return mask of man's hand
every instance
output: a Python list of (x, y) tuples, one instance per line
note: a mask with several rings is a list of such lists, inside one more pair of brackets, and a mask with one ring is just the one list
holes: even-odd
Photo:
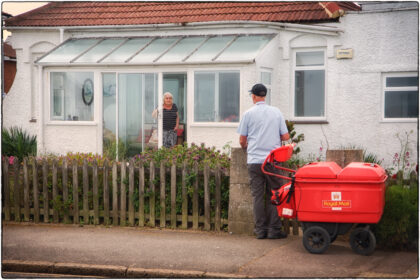
[(240, 135), (239, 142), (242, 148), (245, 149), (247, 148), (247, 136)]

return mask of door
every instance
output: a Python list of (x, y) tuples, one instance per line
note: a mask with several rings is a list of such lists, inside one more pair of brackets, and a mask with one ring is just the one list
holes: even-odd
[(133, 156), (141, 153), (148, 147), (153, 148), (157, 148), (158, 142), (158, 121), (152, 117), (153, 110), (157, 108), (158, 100), (158, 75), (154, 73), (105, 73), (103, 76), (103, 153), (115, 159), (117, 154), (119, 160)]

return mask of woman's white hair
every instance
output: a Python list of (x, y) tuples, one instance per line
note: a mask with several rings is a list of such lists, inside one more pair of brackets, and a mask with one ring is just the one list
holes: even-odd
[(167, 96), (170, 96), (173, 100), (173, 96), (170, 92), (166, 92), (165, 94), (164, 92), (163, 99)]

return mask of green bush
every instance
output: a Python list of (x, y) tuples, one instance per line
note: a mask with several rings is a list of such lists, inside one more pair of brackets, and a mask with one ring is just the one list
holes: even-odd
[(395, 185), (386, 188), (386, 199), (384, 211), (382, 218), (378, 224), (371, 227), (376, 237), (378, 247), (386, 249), (412, 250), (418, 248), (418, 187), (411, 187)]
[(32, 136), (25, 132), (22, 128), (16, 127), (12, 127), (8, 129), (2, 128), (2, 156), (15, 156), (21, 160), (25, 157), (29, 156), (36, 155), (37, 151), (37, 140), (36, 136)]

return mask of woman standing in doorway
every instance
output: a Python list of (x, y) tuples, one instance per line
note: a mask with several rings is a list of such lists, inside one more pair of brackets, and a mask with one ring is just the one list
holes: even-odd
[(168, 148), (174, 146), (177, 141), (177, 132), (179, 124), (179, 118), (177, 105), (173, 103), (173, 97), (170, 92), (166, 92), (163, 96), (163, 146)]

